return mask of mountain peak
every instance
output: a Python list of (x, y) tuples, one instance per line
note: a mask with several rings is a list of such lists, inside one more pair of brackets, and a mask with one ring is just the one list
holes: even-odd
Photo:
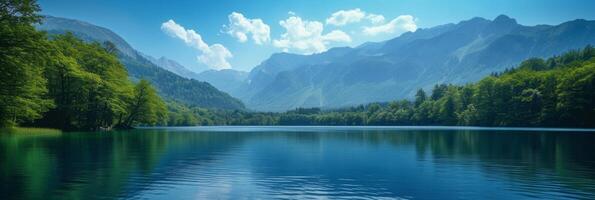
[(134, 57), (138, 54), (125, 40), (111, 30), (104, 27), (94, 25), (83, 21), (52, 16), (48, 15), (44, 15), (41, 23), (36, 25), (36, 28), (39, 30), (46, 31), (51, 34), (63, 34), (67, 32), (72, 32), (76, 36), (85, 41), (89, 42), (94, 41), (102, 43), (102, 42), (109, 41), (115, 44), (117, 48), (121, 53), (125, 54), (130, 57)]
[(513, 24), (517, 24), (516, 20), (507, 16), (508, 15), (501, 15), (497, 16), (493, 21), (495, 23), (500, 23)]
[(462, 21), (463, 23), (466, 22), (468, 23), (473, 22), (483, 22), (490, 21), (486, 19), (481, 17), (474, 17), (468, 20)]
[(479, 17), (475, 17), (473, 18), (459, 22), (457, 25), (459, 26), (470, 27), (468, 26), (475, 27), (481, 25), (486, 25), (490, 23), (490, 20), (483, 18)]

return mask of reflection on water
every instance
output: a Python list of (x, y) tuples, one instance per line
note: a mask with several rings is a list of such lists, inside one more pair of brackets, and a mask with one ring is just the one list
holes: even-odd
[(45, 134), (11, 133), (0, 134), (0, 191), (3, 199), (65, 199), (117, 198), (166, 199), (288, 198), (317, 198), (322, 197), (341, 198), (464, 199), (517, 199), (521, 198), (554, 199), (595, 198), (595, 132), (552, 131), (474, 130), (395, 128), (295, 127), (258, 127), (244, 128), (208, 127), (204, 128), (181, 128), (143, 129), (126, 132)]

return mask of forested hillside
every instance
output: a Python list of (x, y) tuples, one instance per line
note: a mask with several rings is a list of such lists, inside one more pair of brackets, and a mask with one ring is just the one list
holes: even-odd
[(515, 19), (502, 15), (492, 20), (477, 17), (454, 24), (448, 24), (435, 27), (419, 29), (414, 32), (408, 32), (391, 40), (375, 43), (368, 43), (354, 48), (346, 47), (334, 48), (322, 53), (310, 55), (301, 55), (286, 53), (275, 54), (254, 68), (242, 86), (235, 90), (227, 90), (233, 95), (240, 98), (251, 109), (265, 111), (284, 111), (300, 107), (311, 107), (334, 108), (405, 98), (413, 98), (418, 88), (429, 89), (436, 84), (463, 84), (477, 81), (493, 72), (498, 72), (517, 65), (524, 60), (534, 57), (545, 58), (561, 54), (567, 51), (595, 44), (595, 21), (579, 19), (555, 25), (547, 25), (527, 26), (518, 24)]
[(33, 1), (11, 1), (1, 6), (0, 14), (0, 127), (20, 125), (50, 127), (65, 130), (91, 130), (110, 129), (114, 127), (127, 128), (141, 124), (165, 124), (167, 117), (167, 109), (165, 103), (158, 95), (149, 82), (141, 79), (137, 84), (130, 81), (126, 70), (116, 56), (116, 50), (112, 43), (87, 43), (70, 34), (53, 36), (50, 40), (43, 32), (37, 31), (32, 24), (40, 22), (42, 16), (36, 15), (40, 7)]
[(186, 104), (205, 108), (220, 109), (244, 109), (243, 103), (239, 100), (232, 97), (228, 94), (219, 90), (208, 83), (183, 77), (157, 66), (133, 48), (122, 38), (110, 30), (105, 28), (96, 26), (88, 23), (70, 19), (49, 16), (45, 16), (37, 28), (46, 31), (50, 34), (63, 34), (71, 32), (77, 37), (89, 42), (96, 42), (103, 43), (107, 41), (114, 44), (118, 57), (126, 68), (130, 77), (135, 80), (145, 79), (151, 82), (162, 96), (168, 99), (172, 99)]
[[(281, 113), (245, 111), (241, 102), (203, 82), (183, 78), (158, 67), (140, 55), (120, 39), (114, 39), (118, 44), (113, 43), (108, 39), (100, 42), (83, 38), (80, 33), (49, 34), (35, 29), (34, 24), (42, 22), (43, 17), (38, 15), (39, 8), (34, 1), (10, 1), (0, 6), (0, 127), (20, 125), (58, 128), (64, 130), (96, 130), (118, 128), (129, 128), (140, 125), (462, 125), (487, 126), (595, 127), (595, 48), (589, 46), (546, 59), (538, 58), (527, 59), (517, 67), (508, 69), (500, 73), (494, 73), (474, 83), (462, 84), (437, 84), (428, 93), (422, 88), (417, 90), (413, 100), (404, 99), (386, 103), (374, 103), (353, 107), (329, 110), (318, 108), (301, 108)], [(289, 69), (305, 63), (320, 62), (330, 57), (342, 57), (351, 52), (349, 48), (335, 48), (324, 55), (306, 56), (297, 56), (289, 54), (278, 54), (263, 64), (269, 66), (281, 64)], [(284, 74), (285, 81), (298, 81), (282, 67), (273, 71), (256, 68), (250, 76), (256, 85), (267, 80), (256, 81), (255, 72)], [(444, 26), (416, 37), (429, 37), (452, 30), (452, 26)], [(383, 46), (378, 44), (368, 44), (359, 48), (374, 51)], [(584, 28), (585, 21), (578, 21), (565, 26)], [(227, 77), (240, 77), (245, 75), (230, 71)], [(394, 88), (387, 93), (398, 93), (403, 91)], [(412, 39), (416, 35), (407, 34), (404, 39)], [(120, 38), (108, 31), (110, 38)], [(287, 85), (275, 85), (279, 87), (294, 88)], [(399, 43), (397, 39), (388, 42)], [(336, 88), (335, 92), (345, 92)], [(572, 45), (585, 42), (581, 40)], [(301, 62), (290, 62), (297, 59)], [(559, 51), (554, 49), (547, 52)]]
[(300, 108), (283, 113), (255, 113), (237, 112), (217, 113), (209, 120), (203, 120), (211, 124), (244, 125), (433, 125), (498, 126), (549, 127), (595, 127), (595, 77), (595, 48), (588, 46), (579, 51), (571, 51), (559, 56), (555, 56), (545, 60), (538, 58), (529, 59), (521, 63), (518, 67), (488, 76), (475, 83), (460, 85), (449, 85), (445, 84), (435, 85), (429, 93), (421, 89), (416, 92), (415, 100), (400, 100), (387, 103), (375, 103), (359, 106), (326, 111), (319, 108)]

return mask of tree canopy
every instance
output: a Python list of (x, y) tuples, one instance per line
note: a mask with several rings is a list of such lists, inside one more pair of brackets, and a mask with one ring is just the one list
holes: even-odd
[(86, 43), (71, 34), (57, 35), (48, 38), (45, 33), (36, 31), (32, 24), (42, 19), (37, 13), (40, 7), (32, 0), (1, 0), (0, 8), (0, 126), (9, 126), (21, 124), (58, 128), (65, 130), (92, 130), (107, 129), (124, 124), (128, 127), (140, 124), (164, 124), (167, 116), (165, 103), (147, 81), (141, 80), (136, 84), (128, 79), (128, 73), (117, 57), (113, 44)]
[(495, 73), (477, 82), (463, 85), (437, 84), (428, 96), (424, 90), (419, 89), (413, 100), (400, 100), (387, 103), (374, 103), (354, 107), (329, 110), (322, 110), (318, 108), (302, 108), (282, 113), (220, 112), (213, 112), (205, 116), (217, 116), (208, 118), (215, 124), (224, 125), (444, 125), (489, 126), (560, 127), (595, 127), (595, 59), (595, 48), (588, 46), (579, 51), (571, 51), (563, 55), (547, 59), (533, 58), (521, 63), (517, 68), (507, 70), (502, 73)]

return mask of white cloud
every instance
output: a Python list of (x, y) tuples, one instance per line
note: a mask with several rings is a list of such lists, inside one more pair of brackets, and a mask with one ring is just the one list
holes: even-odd
[(184, 41), (188, 45), (198, 50), (202, 53), (198, 58), (199, 61), (214, 69), (220, 70), (221, 69), (230, 69), (231, 66), (227, 59), (232, 57), (231, 52), (221, 44), (217, 44), (209, 45), (203, 41), (201, 36), (193, 30), (187, 29), (170, 19), (162, 24), (160, 29), (172, 37), (180, 39)]
[(350, 36), (344, 32), (339, 30), (334, 30), (329, 33), (322, 36), (322, 40), (325, 41), (346, 42), (350, 42), (351, 40)]
[(329, 24), (337, 26), (342, 26), (351, 23), (359, 22), (364, 18), (366, 14), (358, 8), (350, 10), (341, 10), (334, 13), (328, 18), (326, 19), (326, 23)]
[(385, 19), (383, 15), (375, 14), (371, 13), (367, 13), (358, 8), (354, 9), (348, 10), (340, 10), (334, 13), (328, 18), (326, 20), (326, 24), (328, 24), (338, 26), (343, 26), (352, 23), (356, 23), (361, 21), (365, 19), (369, 21), (373, 24), (378, 24), (383, 23)]
[(383, 15), (375, 14), (369, 14), (366, 16), (366, 20), (367, 19), (374, 24), (377, 24), (382, 23), (386, 20), (385, 19)]
[(261, 19), (250, 19), (246, 18), (242, 13), (233, 12), (228, 16), (229, 22), (228, 26), (224, 26), (226, 33), (236, 38), (241, 42), (246, 42), (248, 38), (248, 34), (252, 35), (252, 39), (256, 44), (261, 45), (270, 41), (270, 29), (269, 25), (265, 24)]
[(286, 29), (286, 32), (278, 39), (273, 41), (273, 46), (284, 49), (282, 51), (288, 51), (291, 49), (304, 53), (319, 53), (327, 50), (327, 45), (331, 42), (351, 42), (350, 36), (346, 33), (339, 30), (335, 30), (323, 35), (323, 23), (316, 21), (306, 21), (297, 16), (292, 16), (287, 19), (280, 21), (280, 25)]
[(364, 27), (363, 32), (364, 34), (373, 36), (375, 35), (388, 33), (389, 34), (401, 34), (405, 32), (411, 31), (415, 31), (417, 29), (417, 25), (415, 23), (414, 17), (410, 15), (401, 15), (387, 23), (381, 25)]
[(232, 57), (231, 53), (227, 48), (220, 44), (214, 44), (210, 46), (209, 51), (205, 51), (202, 55), (198, 56), (198, 60), (212, 68), (218, 70), (227, 69), (231, 69), (231, 66), (227, 59)]

